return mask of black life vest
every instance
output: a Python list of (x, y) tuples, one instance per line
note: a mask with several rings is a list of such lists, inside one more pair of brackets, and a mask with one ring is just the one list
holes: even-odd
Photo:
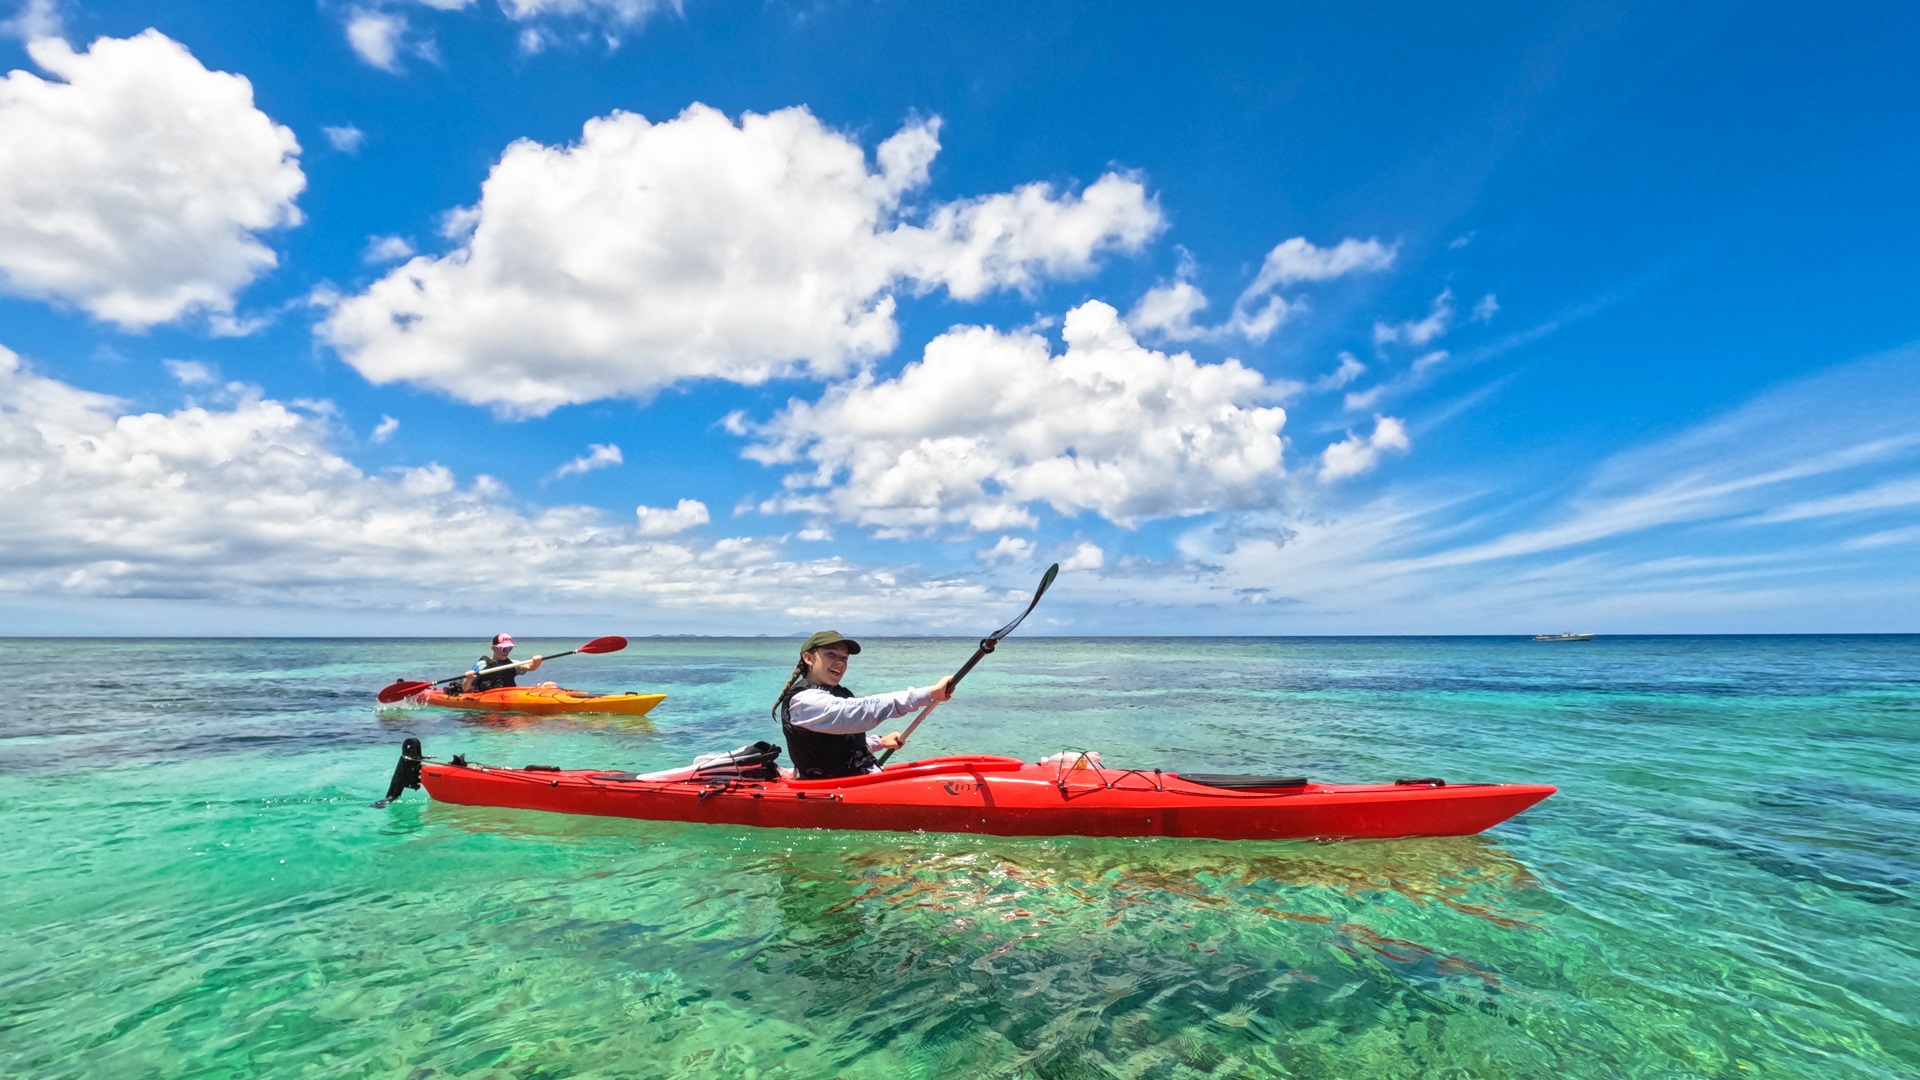
[[(516, 686), (516, 670), (512, 668), (494, 673), (476, 676), (472, 689), (475, 692), (499, 688)], [(477, 670), (493, 667), (503, 663), (512, 664), (513, 660), (495, 662), (490, 654), (480, 658)]]
[(818, 732), (796, 726), (790, 720), (791, 697), (804, 690), (821, 689), (840, 699), (857, 696), (842, 686), (825, 686), (806, 679), (789, 688), (780, 701), (779, 714), (790, 758), (799, 779), (822, 779), (864, 774), (876, 766), (876, 760), (867, 747), (865, 734), (834, 734)]

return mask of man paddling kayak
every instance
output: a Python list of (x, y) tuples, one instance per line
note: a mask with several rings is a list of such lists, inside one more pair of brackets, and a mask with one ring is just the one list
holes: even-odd
[(824, 779), (881, 771), (872, 752), (877, 749), (897, 749), (904, 740), (898, 731), (879, 736), (868, 734), (884, 722), (949, 699), (952, 676), (944, 677), (932, 686), (858, 698), (840, 684), (851, 656), (861, 652), (860, 644), (833, 631), (824, 630), (811, 635), (803, 645), (798, 662), (772, 712), (780, 719), (790, 757), (800, 779)]
[[(515, 645), (511, 636), (500, 632), (492, 638), (490, 654), (481, 657), (461, 682), (461, 692), (466, 693), (516, 686), (516, 674), (538, 670), (543, 658), (538, 655), (521, 664), (512, 664), (510, 654)], [(480, 674), (485, 669), (502, 667), (510, 665), (503, 670)]]

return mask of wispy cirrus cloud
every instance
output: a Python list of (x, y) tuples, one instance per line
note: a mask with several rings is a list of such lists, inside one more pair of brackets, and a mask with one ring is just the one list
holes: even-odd
[[(1343, 401), (1348, 412), (1364, 412), (1385, 406), (1428, 384), (1436, 377), (1436, 372), (1462, 371), (1496, 360), (1544, 340), (1568, 326), (1597, 314), (1619, 300), (1619, 294), (1609, 294), (1558, 313), (1531, 326), (1509, 333), (1487, 342), (1462, 348), (1458, 350), (1436, 349), (1422, 353), (1397, 374), (1366, 388), (1348, 391)], [(1399, 330), (1390, 330), (1390, 337), (1399, 341)], [(1353, 373), (1356, 377), (1367, 369), (1363, 367)], [(1343, 362), (1341, 370), (1346, 371), (1349, 367)]]
[(24, 0), (19, 6), (13, 17), (0, 22), (0, 36), (27, 42), (64, 37), (65, 33), (64, 23), (58, 0)]
[[(1807, 629), (1798, 619), (1817, 612), (1825, 629), (1911, 629), (1920, 614), (1920, 584), (1895, 567), (1920, 544), (1920, 435), (1908, 430), (1920, 404), (1920, 346), (1849, 363), (1771, 390), (1671, 438), (1623, 451), (1596, 464), (1565, 493), (1548, 497), (1493, 478), (1471, 488), (1459, 482), (1395, 485), (1357, 505), (1301, 493), (1273, 510), (1244, 515), (1233, 531), (1214, 523), (1187, 532), (1181, 550), (1197, 563), (1218, 568), (1200, 579), (1223, 599), (1237, 589), (1285, 590), (1302, 601), (1287, 617), (1321, 619), (1322, 626), (1391, 628), (1376, 613), (1393, 610), (1401, 625), (1448, 632), (1526, 629), (1516, 618), (1529, 611), (1552, 612), (1550, 630), (1576, 615), (1645, 630)], [(1832, 620), (1855, 599), (1853, 623)]]
[(397, 236), (378, 236), (370, 238), (363, 255), (363, 262), (372, 265), (394, 262), (410, 258), (416, 253), (413, 246), (407, 239)]
[(342, 125), (340, 126), (323, 126), (322, 130), (329, 142), (336, 150), (349, 154), (355, 154), (362, 148), (366, 139), (365, 132), (352, 125)]
[[(1873, 465), (1887, 463), (1920, 444), (1920, 435), (1871, 438), (1768, 467), (1755, 468), (1740, 455), (1675, 474), (1659, 467), (1624, 484), (1618, 476), (1596, 484), (1574, 499), (1560, 520), (1539, 527), (1516, 530), (1484, 542), (1409, 560), (1409, 567), (1458, 565), (1505, 559), (1570, 548), (1672, 525), (1731, 520), (1748, 515), (1783, 492), (1806, 489), (1808, 482), (1834, 483)], [(1617, 474), (1622, 465), (1618, 458), (1610, 465)]]
[(1803, 501), (1763, 513), (1756, 518), (1757, 523), (1774, 523), (1846, 515), (1855, 515), (1920, 506), (1920, 477), (1904, 477), (1839, 495)]
[[(367, 65), (395, 74), (401, 70), (401, 57), (411, 27), (406, 16), (377, 7), (354, 7), (348, 9), (344, 26), (345, 36), (352, 51)], [(415, 50), (432, 47), (430, 40), (423, 45), (415, 44)]]
[(1421, 319), (1394, 323), (1376, 322), (1373, 333), (1376, 345), (1403, 343), (1416, 347), (1424, 346), (1442, 336), (1451, 328), (1454, 317), (1452, 290), (1448, 288), (1443, 290), (1433, 301), (1429, 314)]
[(1342, 351), (1338, 357), (1340, 363), (1334, 371), (1322, 376), (1312, 384), (1313, 390), (1324, 392), (1342, 388), (1350, 384), (1366, 372), (1367, 366), (1350, 353)]
[(1303, 302), (1279, 296), (1276, 290), (1308, 282), (1323, 282), (1355, 274), (1379, 272), (1392, 267), (1399, 248), (1376, 239), (1346, 239), (1324, 249), (1299, 236), (1285, 241), (1269, 251), (1255, 279), (1241, 292), (1225, 322), (1209, 326), (1194, 321), (1210, 305), (1205, 295), (1191, 280), (1198, 270), (1190, 256), (1183, 251), (1180, 267), (1172, 281), (1157, 285), (1141, 296), (1126, 318), (1133, 332), (1168, 342), (1241, 339), (1257, 344), (1266, 341), (1289, 317), (1304, 307)]
[[(568, 45), (618, 49), (627, 35), (637, 32), (658, 13), (682, 11), (681, 0), (497, 0), (497, 9), (517, 30), (517, 43), (529, 55)], [(437, 64), (440, 53), (431, 18), (446, 18), (479, 6), (479, 0), (365, 0), (343, 9), (342, 26), (350, 46), (365, 64), (393, 73), (401, 72), (406, 54)]]

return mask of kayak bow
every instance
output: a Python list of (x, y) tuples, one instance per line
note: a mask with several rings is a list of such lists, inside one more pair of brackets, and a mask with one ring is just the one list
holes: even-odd
[(417, 762), (418, 777), (433, 798), (449, 803), (640, 819), (763, 827), (1038, 835), (1206, 837), (1222, 839), (1370, 838), (1471, 835), (1498, 824), (1554, 794), (1556, 787), (1533, 784), (1450, 784), (1433, 778), (1388, 784), (1323, 784), (1296, 778), (1254, 778), (1028, 764), (1011, 757), (977, 756), (942, 757), (887, 767), (883, 772), (829, 780), (758, 779), (672, 774), (651, 775), (537, 766), (515, 769), (426, 761), (402, 756), (403, 769)]

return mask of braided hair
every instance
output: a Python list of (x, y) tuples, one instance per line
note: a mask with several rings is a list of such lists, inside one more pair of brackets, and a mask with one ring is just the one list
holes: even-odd
[(792, 673), (784, 686), (782, 691), (770, 710), (770, 715), (778, 717), (781, 704), (786, 701), (797, 685), (806, 679), (808, 668), (804, 650)]

